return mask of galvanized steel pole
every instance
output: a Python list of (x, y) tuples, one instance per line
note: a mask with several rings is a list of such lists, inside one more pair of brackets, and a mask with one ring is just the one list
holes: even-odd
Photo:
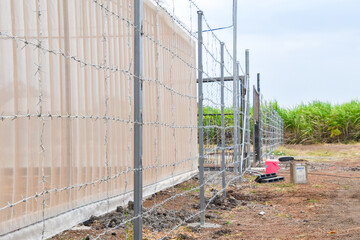
[(259, 138), (258, 137), (258, 130), (257, 132), (258, 125), (256, 117), (256, 113), (255, 112), (257, 107), (256, 104), (256, 96), (255, 85), (253, 88), (253, 159), (253, 167), (255, 167), (257, 163), (257, 157), (259, 154), (257, 147), (257, 142)]
[(282, 118), (282, 145), (285, 144), (285, 132), (284, 125), (284, 121)]
[(238, 103), (237, 105), (238, 100), (237, 81), (237, 50), (237, 0), (233, 0), (233, 113), (234, 135), (234, 160), (235, 164), (234, 166), (236, 173), (238, 170), (238, 163), (239, 165), (237, 149), (238, 137), (237, 135), (238, 131), (237, 132), (238, 124), (238, 113), (237, 115), (238, 109)]
[[(245, 156), (245, 144), (248, 144), (248, 140), (250, 141), (250, 135), (248, 139), (248, 134), (247, 135), (248, 129), (248, 125), (247, 127), (248, 121), (249, 101), (249, 96), (248, 98), (249, 93), (249, 89), (248, 74), (248, 50), (246, 50), (245, 55), (245, 70), (244, 83), (246, 90), (247, 100), (245, 106), (244, 105), (245, 110), (243, 111), (244, 117), (243, 123), (242, 126), (243, 129), (242, 134), (242, 140), (243, 140), (242, 144), (241, 159), (240, 163), (241, 165), (240, 169), (243, 170), (242, 167), (244, 160), (244, 159), (247, 160), (249, 156), (249, 149), (247, 145), (246, 151), (247, 149), (247, 154), (246, 159)], [(247, 166), (247, 161), (246, 163), (246, 168)]]
[(220, 71), (221, 75), (221, 144), (222, 150), (221, 161), (222, 181), (223, 196), (225, 199), (226, 195), (226, 183), (225, 164), (225, 132), (224, 113), (224, 107), (225, 109), (224, 103), (225, 105), (224, 98), (224, 43), (222, 42), (220, 43), (221, 47), (221, 67)]
[(266, 100), (264, 103), (264, 121), (265, 125), (264, 123), (265, 133), (265, 157), (268, 158), (268, 140), (269, 136), (268, 132), (269, 128), (268, 117), (268, 108)]
[(142, 184), (143, 186), (142, 177), (142, 75), (143, 63), (142, 59), (143, 57), (142, 34), (142, 24), (143, 0), (135, 0), (134, 3), (134, 123), (134, 191), (134, 240), (142, 240)]
[[(243, 95), (241, 93), (242, 89), (242, 85), (240, 79), (239, 72), (240, 74), (240, 64), (237, 60), (236, 67), (237, 71), (236, 72), (237, 75), (236, 80), (237, 84), (236, 82), (237, 87), (236, 92), (238, 97), (237, 98), (237, 108), (236, 106), (237, 112), (237, 150), (238, 160), (240, 159), (241, 147), (241, 122), (242, 115), (240, 109), (241, 96)], [(242, 172), (240, 168), (239, 170), (240, 174)], [(240, 180), (241, 181), (242, 181), (241, 177)], [(240, 167), (240, 164), (239, 165)]]
[(271, 113), (272, 129), (272, 135), (271, 140), (272, 138), (271, 149), (271, 156), (272, 154), (272, 153), (274, 149), (275, 135), (274, 127), (275, 123), (274, 125), (275, 120), (274, 119), (274, 114), (272, 106), (271, 109)]
[(250, 89), (249, 85), (250, 86), (249, 60), (249, 49), (246, 49), (245, 52), (245, 74), (246, 84), (247, 104), (246, 103), (247, 112), (246, 118), (247, 124), (247, 129), (246, 134), (247, 148), (246, 153), (247, 151), (246, 168), (247, 169), (248, 169), (250, 164)]
[(199, 163), (200, 185), (200, 224), (203, 225), (205, 224), (205, 206), (204, 185), (204, 161), (203, 138), (203, 75), (202, 52), (203, 39), (202, 34), (202, 24), (203, 12), (198, 10), (198, 68), (198, 100), (199, 122)]
[(278, 114), (277, 121), (277, 146), (280, 146), (280, 134), (281, 136), (280, 131), (280, 117)]

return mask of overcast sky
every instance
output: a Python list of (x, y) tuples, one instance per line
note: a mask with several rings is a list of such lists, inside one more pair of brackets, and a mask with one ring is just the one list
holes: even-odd
[[(360, 87), (360, 0), (238, 0), (238, 57), (242, 65), (244, 65), (244, 49), (250, 49), (250, 62), (251, 84), (255, 84), (257, 72), (261, 73), (261, 90), (265, 99), (276, 99), (283, 106), (287, 107), (314, 100), (328, 101), (334, 103), (342, 103), (355, 99), (359, 99)], [(233, 0), (196, 0), (212, 28), (227, 26), (232, 24), (232, 8)], [(189, 11), (188, 0), (168, 0), (170, 6), (175, 2), (175, 13), (183, 22), (188, 22), (190, 17), (185, 13)], [(232, 52), (232, 29), (215, 32), (224, 41)], [(193, 28), (196, 27), (196, 17), (193, 21)]]

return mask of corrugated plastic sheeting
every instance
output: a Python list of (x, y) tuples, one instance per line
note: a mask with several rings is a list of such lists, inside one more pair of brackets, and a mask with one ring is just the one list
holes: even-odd
[[(41, 23), (37, 17), (37, 0), (1, 0), (0, 5), (0, 31), (27, 41), (37, 43), (39, 38), (39, 28), (42, 32), (42, 48), (56, 52), (46, 51), (30, 45), (26, 46), (20, 41), (0, 36), (0, 113), (4, 116), (20, 116), (13, 120), (7, 119), (0, 122), (0, 208), (42, 192), (42, 165), (46, 181), (45, 190), (76, 186), (72, 189), (45, 194), (45, 219), (133, 190), (133, 172), (129, 171), (110, 180), (80, 188), (79, 185), (106, 178), (133, 167), (133, 77), (124, 71), (133, 72), (133, 26), (111, 14), (106, 17), (105, 10), (91, 0), (41, 0)], [(196, 99), (185, 97), (168, 90), (154, 81), (144, 81), (144, 122), (160, 122), (166, 124), (146, 124), (143, 129), (144, 154), (143, 163), (145, 168), (158, 164), (163, 166), (144, 170), (144, 186), (186, 173), (192, 172), (197, 169), (197, 130), (189, 128), (173, 128), (164, 125), (197, 125)], [(144, 79), (155, 79), (181, 93), (196, 96), (196, 71), (152, 40), (159, 41), (195, 67), (195, 43), (161, 11), (157, 14), (154, 6), (148, 1), (144, 1), (144, 30), (152, 39), (144, 36)], [(41, 195), (0, 211), (0, 235), (43, 220), (43, 204)], [(126, 0), (110, 0), (109, 9), (132, 22), (133, 3)], [(59, 115), (64, 117), (21, 117), (22, 114), (38, 114), (40, 104), (44, 114)], [(105, 58), (108, 66), (116, 66), (123, 71), (103, 70)], [(93, 116), (102, 118), (106, 115), (123, 121), (105, 120), (88, 117)], [(168, 165), (189, 158), (194, 158), (174, 167)], [(40, 145), (41, 137), (45, 150), (43, 161)], [(40, 85), (42, 89), (42, 101), (39, 105)], [(68, 56), (76, 56), (76, 58), (64, 57), (59, 51)], [(39, 62), (42, 70), (37, 72)], [(50, 225), (44, 230), (52, 231)], [(84, 63), (79, 63), (76, 59), (81, 59)], [(84, 62), (94, 64), (85, 66)], [(110, 100), (105, 104), (107, 96)], [(66, 118), (67, 114), (74, 118)], [(159, 24), (157, 29), (156, 18)]]

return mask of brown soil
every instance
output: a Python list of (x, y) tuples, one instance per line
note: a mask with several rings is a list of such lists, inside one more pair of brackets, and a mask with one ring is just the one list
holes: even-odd
[[(206, 222), (218, 224), (222, 227), (210, 229), (189, 227), (185, 224), (173, 231), (184, 219), (188, 222), (195, 222), (199, 220), (197, 216), (187, 219), (199, 210), (199, 191), (192, 191), (170, 201), (154, 210), (147, 219), (144, 228), (144, 239), (159, 239), (167, 234), (169, 235), (163, 239), (355, 239), (360, 239), (360, 159), (352, 160), (350, 165), (347, 159), (322, 162), (318, 160), (310, 163), (308, 184), (302, 185), (294, 185), (290, 183), (288, 164), (283, 164), (278, 175), (286, 177), (284, 182), (260, 184), (254, 181), (255, 176), (245, 175), (242, 183), (236, 182), (228, 187), (226, 200), (219, 197), (214, 197), (206, 212)], [(90, 239), (106, 230), (106, 226), (117, 213), (110, 216), (108, 215), (96, 219), (85, 224), (91, 226), (91, 230), (67, 231), (52, 238), (57, 240), (64, 239)], [(199, 185), (196, 178), (154, 195), (144, 202), (144, 207), (149, 210), (154, 204), (168, 199), (175, 194), (183, 193)], [(336, 149), (336, 151), (349, 151), (348, 145), (309, 145), (307, 146), (293, 146), (299, 151), (322, 151), (326, 148)], [(131, 227), (128, 223), (126, 231), (124, 227), (107, 232), (101, 239), (126, 239), (126, 232), (128, 239), (132, 239)], [(206, 196), (208, 200), (218, 191), (220, 182), (217, 178), (210, 186), (206, 185)], [(235, 176), (229, 172), (228, 177)], [(208, 177), (216, 172), (208, 173)], [(161, 224), (166, 223), (165, 229)]]

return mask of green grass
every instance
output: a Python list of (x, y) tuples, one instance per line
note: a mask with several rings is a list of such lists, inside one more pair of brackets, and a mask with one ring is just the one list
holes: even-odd
[(277, 213), (274, 215), (279, 217), (286, 218), (291, 218), (291, 215), (290, 214), (278, 213)]
[(360, 141), (360, 101), (352, 101), (348, 103), (334, 105), (324, 102), (316, 101), (306, 104), (301, 104), (292, 108), (281, 108), (276, 101), (272, 103), (273, 107), (284, 120), (285, 132), (285, 137), (288, 144), (303, 144), (326, 143), (336, 143), (340, 142), (347, 143), (356, 141)]
[(282, 192), (280, 193), (289, 192), (293, 192), (291, 193), (297, 192), (297, 189), (295, 185), (290, 183), (280, 183), (276, 184), (272, 184), (272, 187), (274, 187), (276, 192)]
[(285, 156), (286, 154), (280, 150), (278, 149), (273, 151), (272, 150), (271, 155), (281, 156)]
[(192, 192), (199, 192), (200, 190), (198, 187), (198, 186), (192, 184), (188, 185), (180, 185), (176, 187), (181, 189), (181, 191), (185, 192), (183, 191), (188, 191), (192, 190)]
[(283, 188), (295, 188), (295, 185), (290, 183), (280, 183), (278, 184), (273, 184), (274, 187)]

